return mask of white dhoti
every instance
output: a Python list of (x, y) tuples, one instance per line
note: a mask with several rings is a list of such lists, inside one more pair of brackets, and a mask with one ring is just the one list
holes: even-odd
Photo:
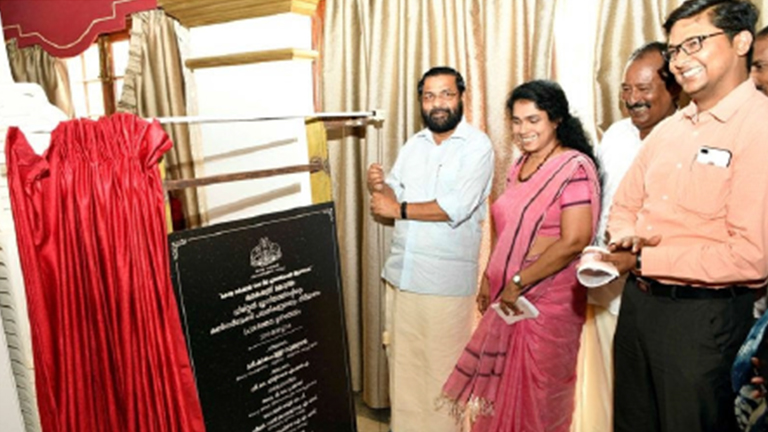
[(386, 314), (384, 343), (387, 347), (389, 365), (391, 416), (391, 432), (458, 432), (462, 428), (449, 414), (447, 409), (437, 410), (436, 404), (441, 394), (442, 387), (471, 336), (474, 317), (475, 296), (458, 297), (418, 294), (400, 290), (387, 283)]
[(606, 286), (589, 290), (591, 304), (588, 305), (586, 321), (582, 331), (577, 370), (576, 405), (570, 432), (609, 432), (613, 430), (613, 339), (616, 328), (621, 294), (627, 276), (623, 276)]

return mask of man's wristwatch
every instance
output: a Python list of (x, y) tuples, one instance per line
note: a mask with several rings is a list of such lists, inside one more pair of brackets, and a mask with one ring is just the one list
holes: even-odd
[(637, 272), (641, 272), (642, 263), (641, 252), (638, 252), (636, 255), (635, 270)]
[(402, 201), (400, 205), (400, 215), (402, 220), (404, 220), (408, 219), (407, 210), (407, 204), (409, 204), (405, 201)]
[(522, 288), (522, 281), (521, 277), (519, 273), (516, 273), (516, 274), (512, 276), (511, 281), (517, 286)]

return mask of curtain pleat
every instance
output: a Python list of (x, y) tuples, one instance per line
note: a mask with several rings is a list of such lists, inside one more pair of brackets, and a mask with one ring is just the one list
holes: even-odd
[(15, 82), (39, 83), (45, 92), (50, 103), (58, 107), (70, 118), (74, 117), (74, 106), (72, 100), (69, 76), (67, 66), (64, 60), (53, 57), (37, 45), (19, 49), (15, 38), (6, 43), (7, 52), (13, 78)]
[[(182, 65), (174, 20), (166, 15), (161, 9), (132, 14), (132, 23), (129, 60), (125, 76), (122, 95), (118, 105), (118, 111), (129, 112), (147, 118), (187, 115), (184, 73)], [(165, 159), (168, 179), (193, 179), (196, 174), (196, 156), (191, 143), (189, 127), (185, 124), (164, 125), (174, 144)], [(206, 221), (200, 206), (196, 188), (187, 188), (173, 193), (181, 200), (187, 228), (198, 227)]]
[(368, 197), (363, 185), (366, 169), (372, 162), (380, 162), (389, 170), (405, 140), (422, 127), (416, 86), (421, 75), (432, 66), (445, 65), (456, 67), (466, 78), (465, 115), (470, 122), (485, 130), (493, 141), (497, 156), (495, 194), (502, 190), (503, 178), (512, 156), (504, 104), (509, 92), (518, 84), (531, 78), (550, 78), (555, 0), (527, 0), (510, 2), (502, 0), (338, 0), (325, 3), (323, 43), (323, 110), (328, 111), (351, 111), (383, 109), (386, 120), (363, 130), (349, 129), (329, 132), (329, 149), (338, 222), (344, 292), (354, 388), (362, 391), (365, 402), (374, 408), (388, 406), (387, 364), (381, 341), (383, 325), (384, 289), (380, 274), (390, 241), (390, 229), (374, 222), (366, 210)]
[(43, 429), (47, 432), (115, 431), (136, 432), (204, 431), (203, 420), (170, 279), (162, 186), (157, 163), (172, 144), (161, 127), (126, 113), (98, 120), (75, 120), (63, 123), (53, 132), (49, 149), (42, 157), (35, 154), (18, 128), (9, 129), (7, 148), (9, 186), (29, 309), (39, 407)]

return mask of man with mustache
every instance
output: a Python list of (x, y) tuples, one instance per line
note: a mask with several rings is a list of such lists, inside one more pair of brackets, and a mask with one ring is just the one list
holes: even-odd
[(608, 220), (611, 253), (603, 256), (623, 273), (631, 271), (623, 292), (614, 343), (615, 381), (615, 432), (660, 431), (737, 432), (731, 370), (737, 352), (754, 321), (753, 310), (755, 294), (768, 277), (768, 154), (765, 150), (765, 138), (768, 134), (768, 99), (757, 90), (749, 74), (758, 9), (747, 0), (688, 0), (670, 14), (663, 26), (669, 40), (665, 53), (672, 72), (692, 102), (655, 127), (647, 138), (616, 193)]
[[(607, 129), (597, 150), (597, 155), (600, 160), (604, 185), (602, 199), (601, 217), (596, 237), (602, 246), (607, 244), (605, 237), (607, 220), (613, 197), (620, 183), (641, 147), (643, 140), (656, 125), (676, 111), (681, 91), (662, 54), (666, 48), (666, 44), (655, 41), (641, 46), (632, 53), (625, 68), (620, 95), (623, 107), (630, 117), (615, 122)], [(600, 337), (610, 347), (619, 307), (619, 301), (624, 280), (619, 279), (605, 286), (590, 290), (589, 295), (590, 303), (597, 305), (596, 318), (607, 323), (598, 327), (608, 332)]]
[(488, 136), (463, 120), (463, 97), (465, 86), (462, 76), (451, 67), (435, 67), (425, 73), (418, 85), (421, 114), (426, 127), (408, 140), (402, 148), (390, 173), (386, 178), (380, 164), (371, 164), (367, 176), (371, 212), (377, 217), (395, 220), (391, 250), (382, 273), (387, 285), (386, 336), (390, 377), (391, 424), (392, 432), (459, 431), (460, 427), (447, 412), (435, 410), (435, 402), (441, 395), (441, 389), (471, 335), (474, 312), (474, 298), (477, 282), (481, 224), (486, 215), (486, 200), (490, 192), (494, 161), (493, 149)]
[(755, 37), (754, 50), (751, 67), (751, 77), (755, 83), (757, 88), (765, 94), (768, 95), (768, 26), (766, 26), (757, 33)]
[[(656, 125), (676, 111), (681, 89), (670, 71), (662, 53), (666, 50), (666, 44), (655, 41), (641, 46), (631, 54), (625, 67), (620, 94), (623, 109), (630, 116), (612, 124), (606, 131), (596, 153), (601, 165), (601, 172), (603, 179), (602, 209), (597, 234), (598, 243), (606, 247), (605, 233), (609, 210), (615, 193), (641, 147), (643, 140)], [(612, 346), (620, 304), (620, 299), (626, 278), (621, 276), (606, 285), (588, 290), (588, 299), (594, 312), (595, 329), (599, 343), (599, 351), (604, 367), (595, 369), (606, 371), (606, 375), (602, 377), (600, 388), (608, 396), (612, 395), (613, 377), (609, 372), (613, 369)], [(610, 418), (611, 412), (609, 408), (605, 413), (606, 422)], [(585, 343), (584, 349), (591, 350)]]

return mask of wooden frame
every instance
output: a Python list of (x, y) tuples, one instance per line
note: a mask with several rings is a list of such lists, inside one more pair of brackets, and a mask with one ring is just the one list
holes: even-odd
[(165, 10), (165, 12), (179, 20), (185, 27), (193, 27), (226, 22), (250, 18), (266, 16), (284, 13), (295, 13), (310, 16), (314, 14), (319, 0), (220, 0), (216, 1), (206, 0), (158, 0), (158, 6)]
[(186, 66), (191, 69), (198, 69), (223, 66), (231, 66), (249, 64), (263, 62), (279, 61), (303, 59), (308, 60), (313, 60), (319, 57), (318, 51), (292, 48), (281, 49), (240, 53), (219, 56), (195, 58), (186, 61)]

